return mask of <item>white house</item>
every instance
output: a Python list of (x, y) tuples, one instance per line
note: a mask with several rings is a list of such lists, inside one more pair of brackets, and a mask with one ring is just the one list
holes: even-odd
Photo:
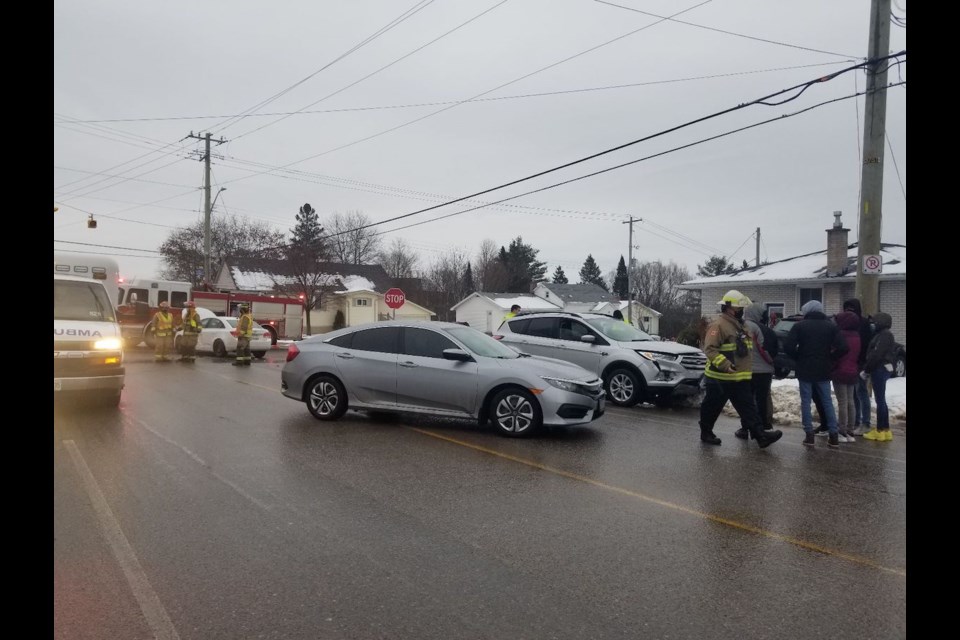
[(592, 312), (601, 303), (611, 303), (616, 304), (620, 302), (618, 296), (605, 290), (601, 287), (593, 283), (569, 284), (558, 284), (546, 282), (536, 284), (534, 295), (559, 306), (565, 311), (574, 312)]
[(497, 329), (513, 305), (520, 305), (521, 309), (526, 310), (559, 311), (560, 307), (534, 295), (518, 293), (506, 293), (474, 292), (459, 302), (450, 309), (456, 313), (456, 321), (466, 323), (470, 326), (490, 334)]
[[(646, 332), (653, 335), (659, 335), (659, 324), (662, 313), (652, 309), (634, 300), (632, 310), (632, 324), (637, 327)], [(620, 310), (624, 318), (628, 319), (628, 301), (624, 300), (619, 300), (615, 302), (606, 302), (598, 303), (591, 312), (612, 315), (614, 310)]]
[[(708, 316), (717, 313), (717, 303), (727, 290), (736, 289), (780, 316), (796, 315), (803, 304), (814, 299), (823, 303), (827, 315), (839, 314), (844, 300), (855, 297), (856, 271), (858, 243), (848, 244), (848, 230), (842, 227), (839, 214), (835, 214), (836, 218), (833, 228), (827, 230), (828, 238), (827, 249), (737, 271), (733, 273), (691, 280), (683, 283), (679, 288), (699, 291), (701, 295), (701, 315)], [(906, 245), (881, 243), (882, 272), (879, 277), (879, 310), (891, 315), (893, 323), (892, 331), (897, 341), (906, 346)]]

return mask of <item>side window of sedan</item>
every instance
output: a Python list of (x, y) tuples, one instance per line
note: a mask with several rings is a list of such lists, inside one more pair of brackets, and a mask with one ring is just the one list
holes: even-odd
[(407, 355), (443, 359), (443, 350), (459, 348), (455, 343), (436, 332), (430, 330), (414, 328), (405, 328), (404, 333), (404, 344), (403, 353)]
[(329, 343), (336, 346), (344, 348), (351, 348), (352, 339), (355, 334), (353, 333), (348, 333), (329, 340)]
[(382, 327), (384, 328), (368, 329), (360, 331), (353, 334), (352, 349), (357, 350), (396, 354), (399, 350), (400, 327)]
[(201, 322), (201, 327), (207, 329), (214, 329), (223, 328), (222, 321), (216, 318), (207, 318)]

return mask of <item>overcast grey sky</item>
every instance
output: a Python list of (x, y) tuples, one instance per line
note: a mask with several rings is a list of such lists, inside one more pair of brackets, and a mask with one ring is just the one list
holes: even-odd
[[(323, 220), (334, 211), (361, 210), (375, 222), (510, 182), (852, 66), (866, 57), (870, 1), (866, 0), (779, 2), (764, 0), (434, 0), (353, 0), (349, 2), (216, 0), (145, 3), (99, 0), (54, 3), (54, 156), (55, 250), (115, 254), (126, 277), (155, 275), (161, 263), (155, 251), (173, 229), (202, 220), (203, 167), (189, 134), (210, 131), (228, 141), (214, 150), (213, 191), (225, 186), (213, 215), (244, 216), (288, 232), (302, 203), (311, 203)], [(551, 274), (559, 263), (572, 282), (589, 252), (607, 274), (628, 250), (626, 217), (644, 218), (635, 227), (635, 259), (675, 261), (693, 271), (712, 254), (753, 261), (755, 228), (761, 227), (761, 259), (775, 260), (822, 249), (836, 209), (856, 239), (864, 101), (862, 97), (828, 104), (803, 114), (498, 205), (383, 235), (409, 240), (425, 266), (450, 247), (474, 254), (484, 237), (504, 245), (518, 235), (538, 249)], [(784, 105), (750, 107), (482, 197), (487, 203), (583, 175), (864, 90), (865, 74), (859, 70), (816, 85)], [(906, 243), (906, 86), (888, 90), (883, 208), (883, 242)], [(384, 232), (477, 205), (455, 204), (378, 227)], [(891, 24), (891, 52), (906, 49), (906, 28)], [(906, 80), (906, 64), (891, 68), (888, 82)], [(893, 11), (905, 19), (905, 0), (896, 0)], [(85, 225), (90, 212), (99, 220), (95, 231)], [(666, 21), (628, 9), (672, 17)]]

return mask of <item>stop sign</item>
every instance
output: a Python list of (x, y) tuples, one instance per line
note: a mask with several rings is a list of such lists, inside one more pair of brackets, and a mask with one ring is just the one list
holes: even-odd
[(384, 295), (385, 302), (390, 309), (399, 309), (405, 303), (405, 295), (403, 291), (397, 288), (390, 288)]

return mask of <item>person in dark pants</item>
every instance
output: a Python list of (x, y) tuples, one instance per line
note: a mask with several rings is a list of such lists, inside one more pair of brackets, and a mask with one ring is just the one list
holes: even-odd
[[(852, 435), (858, 436), (871, 430), (871, 408), (870, 393), (868, 389), (866, 380), (862, 377), (858, 377), (857, 387), (855, 397), (855, 425)], [(857, 359), (858, 369), (863, 370), (866, 360), (867, 350), (873, 335), (870, 318), (863, 318), (861, 302), (856, 298), (852, 298), (845, 301), (842, 310), (854, 312), (859, 318), (860, 352)]]
[(876, 332), (869, 344), (864, 369), (860, 374), (861, 379), (869, 375), (873, 388), (876, 407), (876, 428), (863, 434), (864, 439), (878, 441), (891, 441), (893, 437), (889, 422), (889, 411), (885, 396), (885, 388), (888, 380), (893, 372), (896, 359), (896, 346), (894, 337), (891, 331), (892, 319), (890, 315), (881, 311), (872, 316), (876, 326)]
[(728, 399), (739, 414), (742, 428), (751, 434), (762, 449), (782, 438), (781, 430), (764, 431), (755, 402), (751, 384), (752, 372), (752, 343), (742, 324), (744, 309), (752, 304), (749, 298), (738, 291), (732, 290), (727, 292), (719, 303), (721, 315), (709, 326), (704, 339), (704, 351), (708, 360), (705, 375), (706, 394), (700, 408), (700, 442), (713, 445), (721, 445), (721, 440), (713, 431), (713, 427)]
[[(751, 386), (760, 420), (764, 430), (773, 430), (772, 417), (768, 410), (768, 404), (770, 400), (770, 393), (774, 370), (773, 359), (767, 349), (766, 336), (761, 328), (764, 312), (764, 305), (755, 302), (744, 311), (744, 327), (752, 345), (752, 369)], [(741, 428), (734, 433), (737, 438), (746, 439), (750, 436), (747, 429)]]

